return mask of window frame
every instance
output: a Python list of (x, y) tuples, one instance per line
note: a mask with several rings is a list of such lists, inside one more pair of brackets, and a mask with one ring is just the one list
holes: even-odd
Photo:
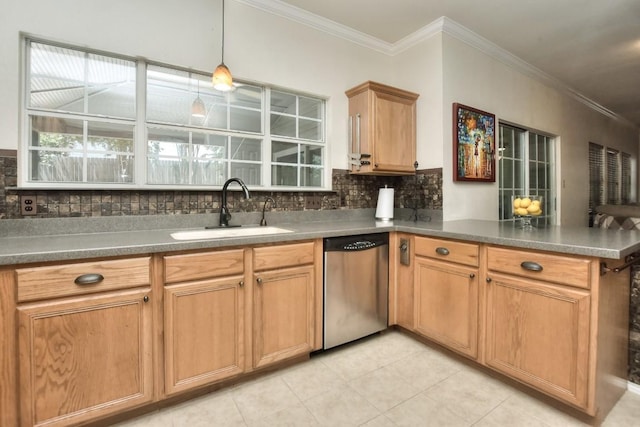
[[(254, 162), (230, 159), (227, 152), (225, 180), (231, 177), (231, 164), (250, 163), (260, 164), (260, 184), (247, 184), (251, 190), (278, 191), (327, 191), (332, 181), (328, 178), (328, 162), (330, 151), (326, 138), (327, 132), (327, 119), (328, 97), (276, 86), (236, 79), (237, 83), (259, 87), (262, 92), (261, 123), (261, 132), (240, 131), (174, 124), (169, 124), (147, 119), (146, 115), (147, 103), (147, 68), (151, 65), (196, 75), (210, 80), (210, 73), (153, 61), (142, 58), (135, 58), (104, 51), (51, 41), (24, 34), (21, 38), (21, 51), (23, 55), (21, 78), (21, 89), (20, 140), (18, 154), (19, 167), (18, 188), (41, 189), (109, 189), (134, 190), (208, 190), (221, 188), (223, 184), (157, 184), (148, 179), (148, 136), (150, 128), (178, 129), (188, 132), (190, 142), (192, 133), (225, 135), (228, 147), (234, 137), (256, 138), (262, 140), (261, 160)], [(30, 51), (32, 42), (67, 49), (90, 55), (96, 54), (134, 62), (135, 66), (136, 85), (134, 99), (135, 118), (131, 119), (114, 118), (83, 113), (70, 113), (47, 109), (30, 108), (31, 56)], [(30, 158), (32, 136), (30, 119), (31, 115), (68, 117), (74, 119), (89, 120), (89, 124), (94, 118), (111, 123), (130, 123), (133, 127), (133, 179), (131, 183), (66, 181), (60, 182), (34, 180), (31, 169)], [(270, 134), (270, 94), (272, 90), (296, 96), (298, 104), (300, 97), (309, 98), (320, 103), (319, 131), (321, 136), (317, 141), (300, 138), (293, 138)], [(272, 161), (272, 144), (274, 140), (290, 142), (297, 145), (298, 151), (296, 166), (298, 171), (297, 185), (275, 185), (271, 182), (272, 166), (279, 163)], [(305, 167), (320, 170), (320, 186), (301, 186), (300, 171)], [(301, 146), (319, 147), (321, 160), (319, 164), (304, 164), (300, 156)], [(227, 101), (227, 112), (230, 105)]]
[[(539, 195), (544, 197), (543, 204), (543, 214), (533, 219), (535, 224), (556, 224), (558, 220), (557, 213), (557, 185), (556, 170), (558, 138), (548, 133), (542, 132), (507, 122), (502, 121), (498, 123), (498, 163), (497, 167), (498, 173), (498, 220), (502, 222), (514, 222), (518, 220), (513, 215), (511, 204), (511, 195)], [(518, 141), (520, 153), (516, 153), (515, 140), (511, 158), (502, 156), (506, 150), (503, 133), (505, 127), (521, 133)], [(543, 188), (537, 187), (532, 190), (531, 175), (531, 166), (540, 164), (545, 165), (546, 170), (545, 179), (547, 185)], [(505, 177), (504, 170), (504, 159), (521, 162), (519, 172), (512, 166), (512, 185), (508, 187), (503, 186)], [(536, 145), (541, 137), (551, 146), (544, 151), (545, 157), (542, 162), (538, 157), (539, 150), (536, 150), (535, 160), (531, 154), (531, 145), (532, 137), (535, 137)], [(520, 174), (521, 186), (516, 186), (516, 173)]]

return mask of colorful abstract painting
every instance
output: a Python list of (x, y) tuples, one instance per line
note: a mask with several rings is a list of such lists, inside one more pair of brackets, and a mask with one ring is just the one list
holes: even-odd
[(460, 104), (454, 102), (453, 106), (454, 164), (454, 181), (474, 181), (495, 182), (495, 115)]

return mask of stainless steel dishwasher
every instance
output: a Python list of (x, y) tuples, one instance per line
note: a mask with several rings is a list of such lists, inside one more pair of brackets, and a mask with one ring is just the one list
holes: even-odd
[(331, 238), (324, 239), (324, 349), (331, 348), (377, 332), (387, 328), (388, 304), (388, 260), (389, 256), (388, 241), (388, 233), (373, 234)]

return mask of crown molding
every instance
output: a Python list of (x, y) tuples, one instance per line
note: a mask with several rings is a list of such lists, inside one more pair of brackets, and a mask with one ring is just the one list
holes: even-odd
[(634, 124), (598, 103), (588, 98), (566, 84), (530, 64), (485, 38), (445, 16), (441, 17), (422, 28), (394, 43), (389, 43), (328, 19), (278, 0), (234, 0), (255, 8), (296, 22), (390, 56), (394, 56), (440, 33), (445, 33), (463, 42), (525, 75), (557, 90), (599, 113), (608, 117), (635, 127)]
[(389, 55), (393, 54), (394, 45), (371, 36), (346, 26), (294, 6), (290, 5), (279, 0), (234, 0), (236, 1), (266, 12), (285, 18), (316, 29), (378, 52)]

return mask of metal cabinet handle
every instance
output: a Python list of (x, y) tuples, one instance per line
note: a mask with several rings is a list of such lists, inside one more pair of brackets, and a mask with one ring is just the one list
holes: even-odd
[(260, 285), (264, 282), (263, 281), (261, 278), (257, 278), (256, 280), (259, 286)]
[(103, 281), (104, 280), (104, 276), (100, 274), (94, 274), (84, 274), (77, 277), (74, 281), (75, 284), (80, 286), (97, 284)]
[(475, 279), (475, 274), (474, 273), (470, 273), (469, 276), (469, 278), (473, 279), (474, 277)]
[(449, 255), (450, 251), (447, 248), (443, 247), (439, 247), (435, 249), (435, 252), (440, 255)]
[(348, 131), (348, 144), (351, 151), (354, 152), (353, 141), (353, 116), (349, 116)]
[(143, 298), (143, 300), (145, 303), (149, 302), (149, 296), (147, 295), (146, 294)]
[(487, 283), (489, 283), (493, 280), (489, 277), (487, 277), (486, 280)]
[(356, 113), (356, 149), (357, 147), (356, 153), (360, 154), (361, 152), (361, 117), (360, 113)]
[(239, 287), (244, 287), (244, 281), (239, 281)]
[(535, 262), (531, 261), (525, 261), (521, 263), (521, 267), (526, 270), (535, 272), (539, 272), (543, 270), (543, 267), (539, 264)]

